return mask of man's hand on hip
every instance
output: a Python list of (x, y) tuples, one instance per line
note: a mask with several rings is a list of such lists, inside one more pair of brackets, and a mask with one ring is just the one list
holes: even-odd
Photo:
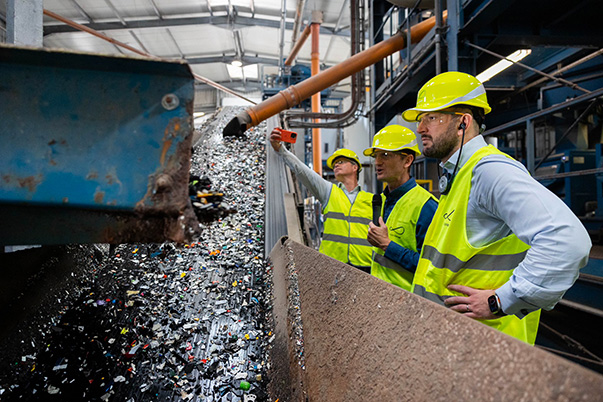
[(445, 300), (445, 304), (452, 310), (456, 311), (470, 318), (477, 319), (484, 319), (486, 320), (500, 318), (493, 314), (490, 310), (488, 302), (488, 298), (496, 292), (494, 290), (486, 289), (488, 290), (475, 289), (467, 286), (457, 285), (449, 285), (447, 289), (467, 295), (465, 296), (453, 296)]

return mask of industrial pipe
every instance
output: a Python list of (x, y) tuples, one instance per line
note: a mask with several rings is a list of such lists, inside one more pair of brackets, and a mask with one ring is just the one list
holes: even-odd
[(306, 0), (298, 0), (296, 10), (291, 41), (291, 50), (295, 47), (297, 39), (300, 29), (302, 22), (303, 13), (305, 8)]
[[(320, 74), (319, 45), (319, 41), (320, 23), (322, 19), (322, 12), (319, 16), (316, 11), (313, 11), (313, 21), (311, 25), (312, 46), (311, 49), (311, 76), (314, 77)], [(313, 170), (322, 177), (321, 135), (321, 128), (313, 128), (312, 133)], [(321, 94), (319, 90), (311, 96), (311, 108), (313, 113), (317, 113), (320, 112), (321, 102)], [(314, 122), (320, 122), (317, 118)], [(315, 19), (315, 13), (317, 14)]]
[[(364, 74), (362, 70), (353, 74), (351, 78), (351, 104), (348, 110), (341, 113), (318, 113), (295, 111), (289, 111), (284, 113), (284, 118), (288, 127), (318, 128), (347, 127), (356, 122), (358, 117), (357, 113), (359, 109), (360, 104), (364, 102)], [(361, 50), (359, 38), (364, 37), (362, 27), (364, 26), (363, 17), (360, 13), (360, 8), (354, 0), (350, 2), (351, 55), (358, 54)], [(305, 121), (302, 119), (321, 119), (320, 122), (310, 121)]]
[(285, 66), (291, 66), (301, 48), (310, 34), (311, 32), (310, 24), (305, 27), (305, 28), (300, 37), (295, 44), (296, 45), (292, 48), (290, 53), (288, 57), (285, 61)]
[[(277, 114), (284, 110), (297, 105), (312, 95), (325, 89), (347, 77), (381, 60), (387, 56), (406, 47), (406, 31), (401, 31), (390, 38), (375, 45), (368, 49), (353, 56), (347, 60), (324, 71), (319, 74), (286, 89), (239, 114), (228, 123), (222, 132), (224, 136), (241, 136), (248, 128), (256, 126), (261, 122), (272, 116)], [(435, 25), (435, 16), (411, 27), (411, 43), (418, 43)], [(445, 21), (446, 14), (442, 17)]]

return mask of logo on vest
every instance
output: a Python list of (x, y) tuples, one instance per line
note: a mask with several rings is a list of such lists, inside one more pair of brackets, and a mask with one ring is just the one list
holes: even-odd
[(451, 217), (455, 210), (450, 211), (452, 212), (448, 212), (443, 214), (444, 222), (444, 226), (449, 226), (449, 224), (451, 221)]
[(399, 227), (390, 229), (393, 231), (398, 235), (403, 235), (405, 231), (405, 228), (402, 226)]

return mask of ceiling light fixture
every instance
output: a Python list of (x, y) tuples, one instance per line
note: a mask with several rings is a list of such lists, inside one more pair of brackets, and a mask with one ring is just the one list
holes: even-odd
[(242, 63), (240, 60), (236, 60), (236, 59), (231, 62), (231, 64), (232, 66), (237, 67), (242, 67), (243, 64)]
[(531, 53), (531, 49), (520, 49), (495, 64), (478, 75), (476, 77), (479, 81), (483, 83), (489, 80), (493, 77), (501, 72), (516, 62), (520, 61)]

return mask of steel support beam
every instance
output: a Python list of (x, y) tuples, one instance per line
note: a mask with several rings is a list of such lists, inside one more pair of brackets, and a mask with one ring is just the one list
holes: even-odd
[(462, 29), (465, 34), (473, 34), (494, 23), (495, 19), (498, 17), (513, 5), (518, 0), (507, 0), (503, 1), (493, 0), (488, 0), (483, 2), (481, 7), (467, 17), (467, 22), (463, 25)]
[(483, 52), (491, 55), (501, 60), (505, 60), (512, 63), (513, 65), (517, 65), (523, 68), (545, 77), (567, 86), (573, 89), (588, 93), (590, 92), (574, 83), (559, 77), (556, 77), (550, 74), (541, 71), (518, 61), (513, 61), (504, 56), (477, 45), (473, 44), (467, 40), (463, 42), (466, 45), (479, 50)]
[(569, 108), (573, 107), (587, 101), (598, 97), (603, 96), (603, 88), (591, 92), (561, 103), (531, 114), (493, 128), (488, 130), (483, 133), (484, 136), (493, 135), (510, 129), (523, 124), (528, 120), (535, 119)]
[(69, 0), (70, 2), (85, 19), (86, 21), (90, 22), (94, 21), (93, 20), (88, 14), (76, 1), (77, 0)]
[[(275, 20), (237, 16), (233, 23), (232, 18), (228, 16), (188, 17), (166, 18), (165, 15), (163, 19), (147, 20), (137, 20), (131, 19), (125, 20), (125, 25), (119, 22), (88, 23), (82, 25), (98, 31), (105, 31), (129, 29), (138, 29), (179, 26), (196, 25), (212, 25), (225, 28), (229, 30), (255, 26), (280, 29), (280, 20)], [(74, 28), (66, 25), (44, 25), (44, 36), (55, 33), (74, 32), (78, 31)], [(337, 31), (332, 28), (321, 26), (320, 35), (335, 35), (343, 37), (350, 37), (350, 30), (341, 30)], [(286, 30), (293, 30), (293, 22), (286, 22)]]
[(533, 119), (528, 119), (526, 122), (526, 150), (527, 168), (531, 175), (534, 175), (535, 157), (535, 128)]
[(446, 37), (448, 53), (448, 71), (458, 71), (458, 34), (460, 26), (460, 9), (459, 0), (447, 0), (447, 6), (448, 14), (447, 23), (449, 27)]
[[(198, 56), (186, 57), (185, 59), (190, 65), (196, 64), (219, 63), (231, 63), (232, 61), (237, 59), (237, 55), (222, 55), (220, 56)], [(278, 66), (278, 58), (258, 57), (248, 56), (244, 56), (240, 58), (244, 65), (259, 63), (271, 65)]]
[(123, 17), (122, 17), (117, 9), (110, 0), (104, 0), (111, 10), (112, 10), (123, 26), (126, 26), (127, 24)]
[(43, 47), (43, 32), (42, 28), (43, 20), (43, 0), (37, 0), (26, 1), (18, 0), (8, 0), (7, 5), (7, 19), (6, 23), (7, 29), (7, 42), (11, 44), (39, 47)]
[(149, 0), (156, 14), (159, 19), (163, 19), (163, 17), (156, 4), (154, 0)]
[[(286, 25), (286, 0), (281, 0), (281, 16), (280, 25), (279, 30), (280, 28), (279, 51), (279, 69), (281, 77), (284, 75), (285, 58), (284, 53), (284, 48)], [(295, 23), (294, 26), (295, 28)]]

